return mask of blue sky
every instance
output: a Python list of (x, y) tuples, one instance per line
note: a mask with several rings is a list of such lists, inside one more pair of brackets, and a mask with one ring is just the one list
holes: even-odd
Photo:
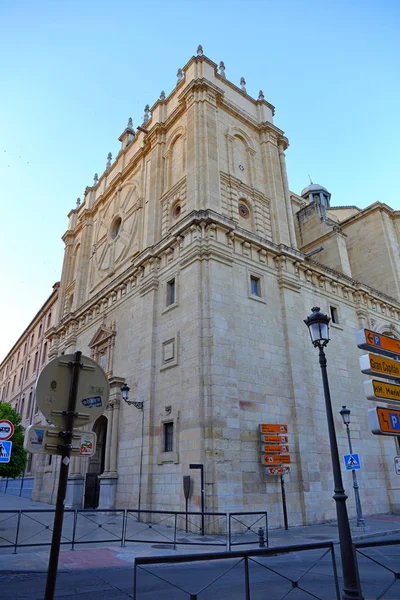
[(400, 210), (400, 200), (395, 179), (399, 166), (399, 99), (400, 93), (398, 28), (400, 9), (398, 0), (365, 1), (264, 0), (230, 1), (89, 0), (17, 1), (0, 0), (0, 125), (1, 245), (2, 289), (0, 310), (3, 317), (0, 351), (0, 361), (51, 292), (53, 283), (60, 278), (63, 254), (62, 235), (68, 226), (66, 216), (95, 174), (104, 171), (108, 151), (115, 155), (119, 148), (118, 138), (131, 115), (136, 126), (141, 120), (145, 103), (153, 104), (162, 89), (168, 93), (176, 83), (176, 70), (187, 62), (201, 42), (206, 55), (216, 62), (225, 61), (227, 78), (238, 84), (242, 75), (247, 81), (247, 92), (254, 96), (262, 89), (267, 100), (276, 106), (275, 124), (286, 132), (291, 144), (286, 154), (290, 188), (298, 194), (308, 183), (308, 174), (332, 193), (332, 205), (355, 204), (362, 208), (379, 199)]

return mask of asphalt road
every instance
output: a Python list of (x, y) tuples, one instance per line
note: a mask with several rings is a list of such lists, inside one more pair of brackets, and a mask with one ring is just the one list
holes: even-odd
[[(138, 571), (136, 600), (190, 600), (190, 594), (198, 594), (198, 600), (245, 600), (243, 563), (236, 559), (225, 560), (173, 565), (148, 565)], [(289, 592), (288, 599), (305, 600), (314, 597), (330, 600), (336, 598), (331, 561), (328, 555), (312, 567), (322, 553), (322, 550), (263, 558), (250, 563), (250, 580), (251, 600), (280, 600)], [(133, 597), (133, 568), (129, 567), (79, 570), (58, 574), (56, 597), (65, 600), (125, 600)], [(0, 573), (0, 581), (3, 597), (9, 600), (43, 600), (46, 577), (43, 573), (4, 573)], [(395, 577), (381, 565), (359, 555), (359, 561), (363, 592), (366, 600), (376, 598)], [(368, 555), (394, 571), (400, 571), (400, 545), (364, 550)], [(400, 581), (397, 580), (392, 588), (383, 597), (387, 600), (400, 600)], [(289, 579), (299, 580), (299, 588), (293, 590)]]

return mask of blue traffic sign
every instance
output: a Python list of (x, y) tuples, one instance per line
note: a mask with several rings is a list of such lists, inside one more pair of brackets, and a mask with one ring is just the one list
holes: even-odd
[(360, 469), (360, 464), (359, 455), (357, 454), (352, 454), (343, 456), (346, 469), (347, 470), (351, 470)]
[(12, 442), (10, 441), (0, 441), (0, 463), (6, 463), (10, 462), (11, 453), (12, 449)]

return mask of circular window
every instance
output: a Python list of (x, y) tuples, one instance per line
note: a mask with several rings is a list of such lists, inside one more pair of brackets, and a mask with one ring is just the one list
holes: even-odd
[(248, 208), (245, 204), (241, 203), (240, 202), (238, 212), (239, 210), (239, 215), (243, 218), (244, 218), (248, 219), (250, 216), (250, 212)]
[(181, 212), (181, 208), (180, 204), (177, 204), (173, 209), (173, 215), (176, 219), (180, 214)]
[(119, 217), (118, 217), (113, 221), (110, 232), (112, 238), (115, 239), (118, 235), (121, 227), (122, 219)]

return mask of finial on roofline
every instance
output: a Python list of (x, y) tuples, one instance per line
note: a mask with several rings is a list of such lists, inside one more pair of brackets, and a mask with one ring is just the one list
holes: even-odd
[(111, 166), (112, 157), (112, 153), (110, 151), (107, 156), (106, 169), (106, 170), (110, 168)]
[(221, 77), (226, 78), (225, 71), (225, 66), (223, 61), (220, 61), (219, 66), (219, 73)]
[(184, 76), (183, 73), (183, 71), (180, 67), (177, 72), (177, 84), (179, 84), (182, 80)]
[(95, 187), (98, 183), (98, 180), (99, 178), (97, 173), (95, 173), (93, 179), (93, 183)]
[(150, 108), (148, 104), (146, 104), (144, 109), (143, 124), (143, 125), (147, 123), (150, 119)]
[(202, 45), (199, 45), (197, 49), (197, 55), (199, 56), (203, 56), (203, 49)]
[(246, 87), (246, 82), (244, 77), (241, 77), (240, 82), (240, 84), (241, 90), (245, 92), (246, 93), (247, 93), (246, 89), (245, 85)]
[(166, 97), (165, 95), (165, 91), (163, 89), (160, 94), (159, 100), (160, 99), (162, 101), (164, 101)]
[(132, 129), (133, 131), (133, 121), (131, 117), (128, 120), (127, 127), (128, 129)]
[(259, 91), (258, 100), (261, 101), (265, 99), (265, 98), (262, 90)]

